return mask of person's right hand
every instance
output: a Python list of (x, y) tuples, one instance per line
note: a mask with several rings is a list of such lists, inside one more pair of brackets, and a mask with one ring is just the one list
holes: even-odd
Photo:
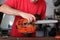
[(36, 20), (35, 16), (31, 14), (26, 13), (22, 13), (20, 16), (28, 20), (28, 24), (29, 23)]

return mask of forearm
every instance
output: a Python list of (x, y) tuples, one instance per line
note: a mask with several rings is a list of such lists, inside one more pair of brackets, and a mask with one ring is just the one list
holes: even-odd
[(0, 12), (4, 12), (2, 13), (12, 15), (16, 15), (20, 16), (20, 14), (25, 13), (18, 10), (16, 10), (6, 5), (2, 5), (0, 8)]

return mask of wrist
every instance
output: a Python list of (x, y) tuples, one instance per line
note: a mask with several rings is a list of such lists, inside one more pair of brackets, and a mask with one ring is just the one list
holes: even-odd
[(20, 11), (19, 13), (18, 11), (19, 16), (22, 16), (26, 14), (26, 13)]

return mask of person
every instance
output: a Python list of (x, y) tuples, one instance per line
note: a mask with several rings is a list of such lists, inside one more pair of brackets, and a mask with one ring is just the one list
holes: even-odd
[[(28, 21), (28, 23), (32, 21), (32, 20), (36, 20), (35, 16), (33, 15), (37, 14), (40, 15), (42, 21), (45, 17), (46, 8), (46, 4), (45, 0), (8, 0), (4, 2), (0, 8), (0, 12), (2, 12), (6, 14), (13, 15), (15, 15), (15, 19), (13, 24), (11, 32), (11, 36), (19, 37), (23, 37), (25, 35), (22, 33), (18, 33), (15, 26), (16, 25), (16, 21), (18, 21), (21, 17), (27, 19)], [(36, 32), (32, 33), (32, 36), (35, 37), (36, 36)]]

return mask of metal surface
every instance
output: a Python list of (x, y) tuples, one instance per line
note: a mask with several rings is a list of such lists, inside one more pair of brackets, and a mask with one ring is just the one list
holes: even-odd
[[(14, 19), (15, 17), (11, 15), (6, 15), (4, 14), (1, 24), (1, 28), (4, 29), (9, 29), (8, 25), (9, 27), (9, 25), (12, 26), (14, 21)], [(10, 26), (10, 28), (11, 28), (11, 27)]]

